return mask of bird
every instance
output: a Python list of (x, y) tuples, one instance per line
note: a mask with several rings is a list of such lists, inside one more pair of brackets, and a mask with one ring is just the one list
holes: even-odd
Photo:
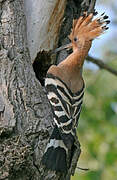
[[(71, 42), (62, 48), (58, 48), (56, 52), (62, 49), (67, 48), (72, 48), (72, 53), (65, 59), (57, 65), (53, 65), (48, 69), (47, 74), (45, 80), (45, 87), (47, 92), (47, 96), (51, 106), (53, 114), (54, 125), (53, 130), (43, 156), (42, 159), (42, 164), (48, 169), (58, 172), (66, 172), (69, 170), (73, 152), (72, 154), (76, 133), (76, 129), (78, 125), (78, 121), (82, 107), (84, 93), (85, 85), (82, 74), (82, 70), (85, 59), (91, 47), (93, 40), (102, 34), (108, 29), (107, 24), (109, 24), (108, 16), (103, 13), (95, 19), (93, 13), (84, 12), (83, 15), (78, 18), (73, 20), (72, 29), (70, 35), (68, 36)], [(70, 161), (67, 160), (68, 155), (70, 155)]]

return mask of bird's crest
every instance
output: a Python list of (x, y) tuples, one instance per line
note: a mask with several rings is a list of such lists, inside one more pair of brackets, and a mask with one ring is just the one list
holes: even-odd
[(100, 14), (102, 15), (98, 17), (93, 20), (93, 13), (91, 13), (88, 15), (87, 16), (87, 12), (85, 12), (84, 15), (79, 17), (79, 19), (74, 19), (73, 22), (72, 29), (70, 35), (68, 36), (72, 43), (77, 41), (77, 39), (79, 39), (92, 40), (99, 36), (105, 31), (108, 29), (107, 24), (111, 23), (110, 22), (107, 15), (104, 14), (106, 13)]
[(108, 29), (107, 24), (111, 23), (110, 22), (108, 19), (108, 16), (103, 13), (98, 17), (94, 19), (93, 18), (93, 13), (87, 14), (87, 12), (84, 12), (83, 16), (81, 16), (77, 19), (73, 19), (72, 29), (70, 35), (68, 36), (71, 41), (71, 43), (63, 46), (59, 48), (58, 48), (53, 52), (55, 53), (64, 49), (73, 48), (73, 46), (76, 46), (76, 48), (78, 44), (85, 44), (86, 41), (91, 41), (102, 34), (103, 33)]

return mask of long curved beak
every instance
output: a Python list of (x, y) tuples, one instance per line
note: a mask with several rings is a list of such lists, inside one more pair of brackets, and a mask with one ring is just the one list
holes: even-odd
[(65, 49), (71, 49), (72, 47), (72, 43), (69, 43), (69, 44), (61, 46), (62, 47), (56, 48), (54, 51), (53, 49), (51, 53), (56, 53)]

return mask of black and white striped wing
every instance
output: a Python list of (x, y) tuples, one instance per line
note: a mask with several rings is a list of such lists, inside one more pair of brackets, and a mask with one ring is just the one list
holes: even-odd
[(52, 106), (52, 107), (54, 114), (54, 120), (57, 126), (58, 127), (62, 129), (63, 133), (68, 134), (70, 133), (73, 134), (73, 130), (75, 127), (80, 114), (82, 102), (83, 97), (84, 93), (84, 88), (83, 86), (82, 90), (77, 93), (73, 94), (68, 88), (65, 84), (65, 83), (60, 80), (59, 78), (54, 76), (50, 74), (48, 74), (46, 80), (45, 79), (45, 84), (48, 94), (48, 98)]
[[(69, 162), (67, 162), (67, 158), (68, 152), (72, 151), (72, 149), (74, 142), (75, 126), (76, 128), (78, 118), (80, 114), (82, 101), (83, 95), (83, 90), (84, 88), (79, 92), (75, 94), (72, 93), (68, 88), (64, 82), (57, 77), (56, 77), (51, 74), (47, 74), (47, 76), (45, 80), (45, 85), (47, 92), (48, 98), (50, 102), (52, 107), (55, 124), (55, 126), (51, 135), (44, 154), (42, 159), (42, 163), (49, 169), (57, 171), (62, 171), (64, 172), (68, 170), (69, 166)], [(71, 158), (72, 160), (72, 156), (71, 154)]]

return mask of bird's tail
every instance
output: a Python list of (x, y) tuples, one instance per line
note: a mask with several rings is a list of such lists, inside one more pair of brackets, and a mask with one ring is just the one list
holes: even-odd
[(42, 164), (46, 166), (46, 168), (50, 169), (54, 171), (61, 172), (67, 172), (68, 168), (67, 157), (69, 148), (68, 150), (68, 148), (64, 143), (61, 137), (61, 135), (59, 130), (56, 125), (55, 127), (50, 138), (49, 143), (48, 143), (44, 154), (42, 158)]

